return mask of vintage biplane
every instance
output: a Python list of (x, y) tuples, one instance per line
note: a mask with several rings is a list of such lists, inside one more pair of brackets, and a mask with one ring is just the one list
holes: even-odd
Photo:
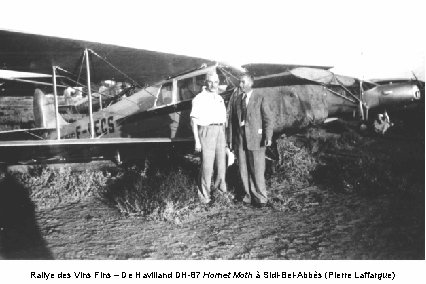
[[(7, 163), (25, 162), (30, 163), (55, 161), (90, 160), (94, 158), (111, 159), (118, 161), (142, 157), (156, 147), (183, 148), (192, 149), (193, 142), (189, 116), (192, 99), (201, 90), (207, 73), (214, 69), (220, 75), (221, 95), (227, 100), (238, 84), (238, 77), (244, 70), (255, 76), (255, 87), (260, 88), (275, 110), (275, 133), (281, 133), (289, 129), (295, 129), (323, 123), (329, 118), (340, 113), (358, 113), (364, 119), (368, 118), (368, 109), (395, 103), (409, 103), (420, 98), (418, 87), (409, 84), (380, 86), (348, 77), (333, 74), (328, 66), (302, 66), (274, 64), (249, 64), (240, 68), (212, 62), (208, 60), (95, 43), (4, 31), (0, 31), (0, 80), (4, 96), (18, 93), (33, 96), (34, 127), (30, 129), (19, 129), (0, 132), (0, 162)], [(80, 97), (73, 103), (59, 104), (61, 95), (71, 98)]]

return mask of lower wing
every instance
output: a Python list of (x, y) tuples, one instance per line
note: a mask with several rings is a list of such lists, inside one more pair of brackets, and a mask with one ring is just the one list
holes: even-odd
[(88, 161), (96, 159), (112, 159), (116, 158), (117, 154), (124, 158), (128, 157), (132, 159), (140, 158), (145, 156), (149, 153), (154, 153), (153, 149), (159, 149), (170, 148), (174, 151), (178, 151), (181, 149), (192, 149), (193, 139), (189, 138), (107, 138), (103, 139), (75, 139), (53, 140), (39, 140), (33, 141), (29, 140), (9, 141), (0, 141), (0, 162), (8, 164), (18, 163), (33, 164), (48, 162), (65, 162)]

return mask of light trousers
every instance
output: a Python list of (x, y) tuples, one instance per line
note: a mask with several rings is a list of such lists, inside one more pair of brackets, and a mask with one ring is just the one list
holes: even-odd
[(226, 145), (225, 136), (225, 125), (211, 125), (207, 126), (198, 126), (198, 133), (201, 145), (201, 167), (198, 190), (198, 193), (201, 203), (207, 203), (211, 201), (211, 180), (213, 175), (214, 169), (216, 169), (217, 175), (213, 186), (223, 192), (227, 192), (226, 181), (225, 183), (226, 169), (226, 153), (225, 149)]

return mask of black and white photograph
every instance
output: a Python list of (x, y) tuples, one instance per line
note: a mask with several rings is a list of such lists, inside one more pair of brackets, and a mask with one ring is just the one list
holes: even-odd
[(171, 1), (40, 1), (3, 1), (0, 25), (0, 260), (6, 264), (11, 260), (78, 260), (129, 261), (143, 265), (142, 261), (161, 260), (257, 261), (278, 260), (281, 266), (296, 261), (425, 260), (425, 51), (424, 8), (421, 1), (256, 1), (191, 0)]

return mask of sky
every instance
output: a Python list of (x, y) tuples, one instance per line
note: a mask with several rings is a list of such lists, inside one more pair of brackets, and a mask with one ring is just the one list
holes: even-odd
[(363, 79), (382, 78), (412, 78), (413, 71), (419, 79), (425, 80), (425, 49), (424, 8), (421, 0), (387, 1), (369, 0), (345, 1), (323, 0), (319, 1), (307, 0), (290, 1), (256, 0), (212, 0), (208, 1), (183, 0), (175, 1), (167, 0), (145, 1), (117, 0), (113, 1), (81, 0), (54, 1), (46, 0), (28, 1), (13, 0), (2, 4), (2, 14), (0, 20), (0, 29), (107, 43), (137, 48), (205, 58), (236, 65), (248, 63), (272, 63), (334, 66), (333, 72)]

